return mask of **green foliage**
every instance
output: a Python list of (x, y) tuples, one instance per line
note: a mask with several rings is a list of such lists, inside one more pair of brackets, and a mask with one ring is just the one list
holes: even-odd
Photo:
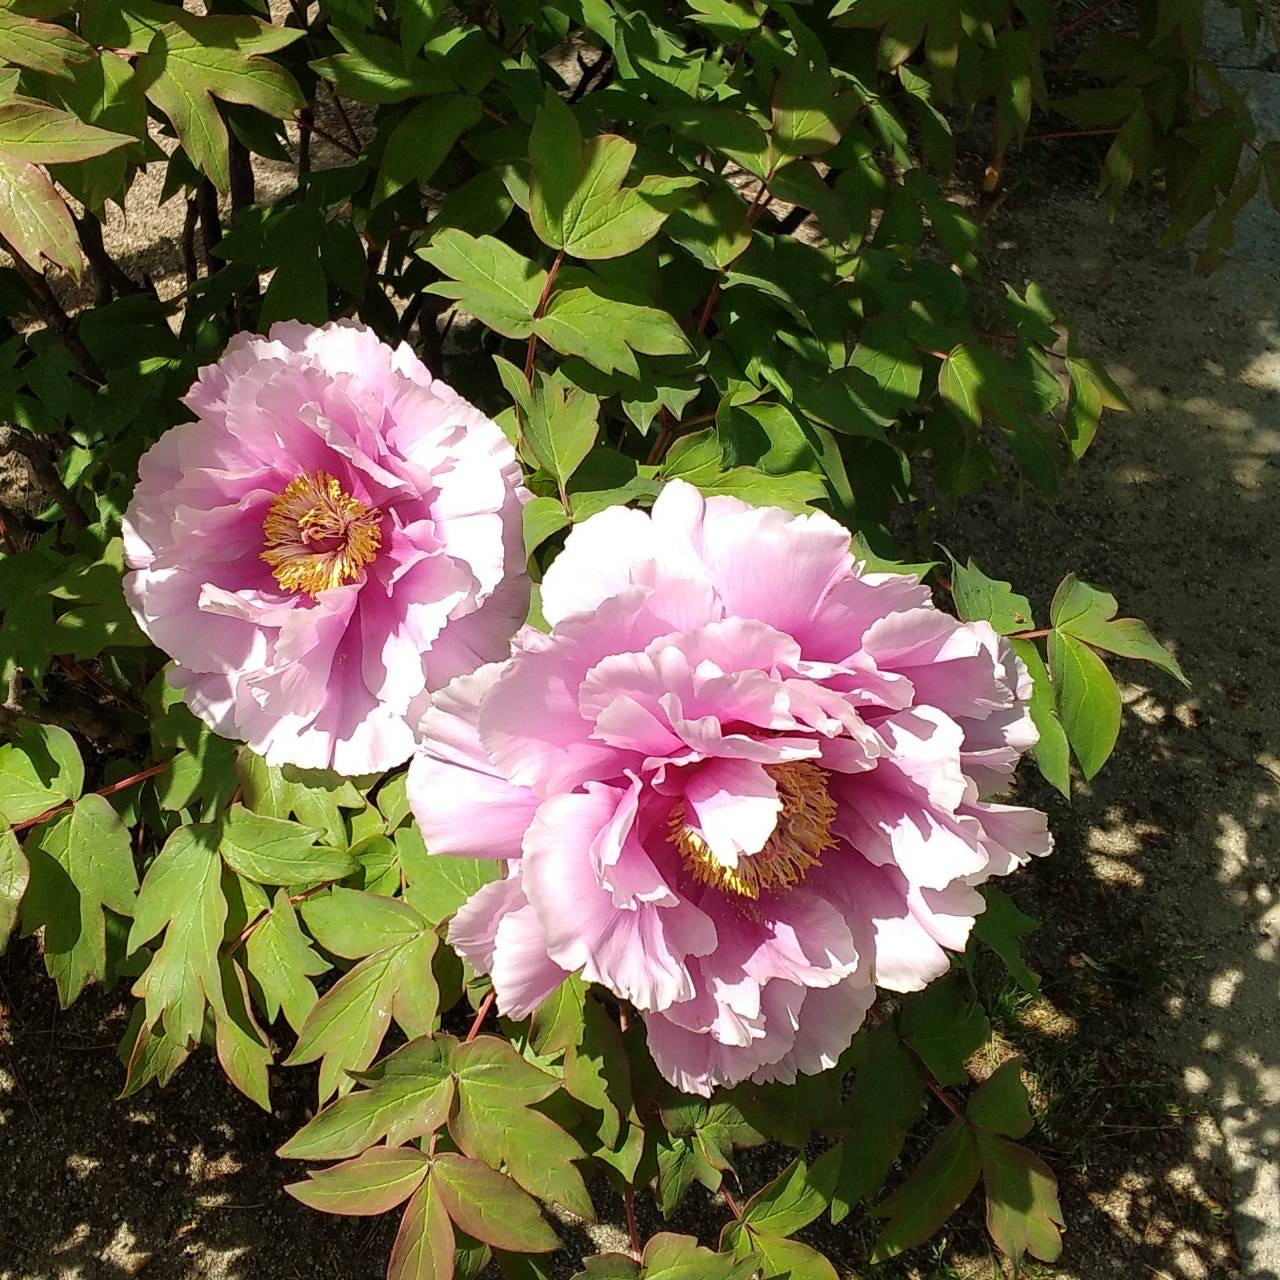
[[(990, 1023), (972, 984), (972, 950), (947, 978), (878, 1011), (835, 1068), (790, 1086), (745, 1084), (705, 1101), (678, 1095), (657, 1080), (638, 1016), (572, 978), (527, 1021), (479, 1035), (493, 1000), (445, 942), (452, 915), (502, 864), (431, 857), (408, 811), (404, 775), (358, 779), (276, 766), (214, 734), (186, 710), (124, 601), (121, 519), (142, 452), (185, 414), (178, 398), (236, 330), (348, 315), (420, 349), (431, 367), (502, 423), (527, 470), (524, 541), (535, 582), (574, 526), (612, 504), (651, 502), (666, 480), (842, 520), (868, 570), (915, 573), (967, 620), (989, 623), (1027, 669), (1040, 772), (1065, 796), (1110, 755), (1123, 715), (1112, 663), (1136, 659), (1184, 682), (1178, 662), (1108, 594), (1069, 575), (1047, 606), (931, 543), (928, 516), (986, 486), (1033, 486), (1050, 497), (1126, 397), (1042, 290), (990, 280), (983, 223), (955, 171), (957, 144), (987, 153), (986, 190), (1014, 182), (1022, 146), (1076, 145), (1112, 205), (1136, 182), (1159, 186), (1169, 198), (1169, 239), (1195, 234), (1204, 271), (1229, 252), (1234, 218), (1256, 193), (1280, 207), (1280, 142), (1259, 137), (1246, 103), (1204, 58), (1195, 6), (1138, 0), (1121, 24), (1080, 22), (1028, 0), (842, 0), (818, 7), (722, 0), (637, 8), (620, 0), (467, 6), (344, 0), (273, 23), (262, 5), (224, 0), (197, 16), (170, 0), (0, 2), (0, 242), (15, 264), (0, 273), (11, 321), (0, 335), (0, 410), (36, 481), (37, 510), (0, 510), (0, 947), (34, 932), (63, 1005), (92, 983), (127, 983), (138, 1002), (121, 1047), (124, 1095), (169, 1080), (191, 1054), (211, 1048), (233, 1085), (267, 1109), (275, 1064), (315, 1070), (320, 1108), (279, 1155), (325, 1163), (289, 1190), (323, 1212), (402, 1215), (387, 1272), (395, 1280), (477, 1276), (493, 1258), (505, 1276), (546, 1276), (537, 1256), (559, 1246), (541, 1205), (594, 1216), (593, 1194), (650, 1190), (666, 1218), (696, 1195), (724, 1197), (725, 1229), (716, 1242), (667, 1233), (582, 1261), (582, 1280), (828, 1280), (836, 1272), (805, 1235), (820, 1217), (880, 1219), (876, 1260), (926, 1242), (981, 1182), (991, 1238), (1008, 1257), (1055, 1258), (1062, 1218), (1015, 1062), (973, 1088), (972, 1067), (990, 1059)], [(161, 169), (164, 199), (186, 201), (191, 276), (166, 300), (105, 255), (100, 232), (108, 203), (124, 206), (144, 165)], [(989, 887), (973, 935), (1027, 992), (1039, 987), (1022, 949), (1035, 922)], [(764, 1185), (738, 1186), (738, 1153), (770, 1143), (805, 1152)], [(98, 301), (70, 318), (42, 276), (47, 267), (79, 276), (87, 259)], [(279, 199), (254, 201), (250, 154), (297, 167)]]

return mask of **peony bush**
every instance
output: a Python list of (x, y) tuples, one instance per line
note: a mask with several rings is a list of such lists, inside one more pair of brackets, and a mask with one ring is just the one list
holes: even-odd
[[(193, 1053), (212, 1053), (233, 1086), (269, 1112), (281, 1070), (309, 1072), (316, 1108), (278, 1153), (291, 1196), (326, 1214), (399, 1216), (389, 1280), (576, 1275), (582, 1280), (826, 1280), (937, 1242), (980, 1184), (987, 1233), (1011, 1267), (1060, 1255), (1064, 1220), (1017, 1055), (989, 1071), (992, 1028), (980, 992), (1037, 989), (1014, 873), (1053, 847), (1044, 807), (1102, 769), (1122, 727), (1113, 660), (1144, 661), (1181, 680), (1179, 665), (1108, 593), (1069, 574), (1045, 603), (935, 545), (931, 517), (979, 491), (1054, 493), (1125, 396), (1038, 284), (994, 278), (984, 228), (1036, 147), (1065, 147), (1113, 206), (1149, 181), (1208, 271), (1230, 250), (1233, 218), (1260, 192), (1280, 205), (1280, 151), (1209, 62), (1182, 1), (844, 0), (806, 7), (741, 0), (436, 3), (333, 0), (271, 8), (224, 0), (197, 13), (169, 0), (15, 0), (0, 7), (0, 677), (0, 944), (36, 950), (64, 1007), (93, 983), (116, 988), (133, 1010), (120, 1050), (122, 1094), (167, 1084)], [(119, 254), (118, 227), (155, 194), (179, 213), (163, 274)], [(556, 1256), (572, 1216), (624, 1228), (626, 1251)], [(692, 1205), (699, 1235), (648, 1228)]]

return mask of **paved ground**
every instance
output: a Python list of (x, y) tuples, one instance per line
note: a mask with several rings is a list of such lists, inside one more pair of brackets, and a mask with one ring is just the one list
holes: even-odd
[[(1195, 687), (1188, 698), (1157, 678), (1150, 692), (1133, 687), (1118, 755), (1075, 808), (1061, 851), (1120, 895), (1136, 895), (1155, 923), (1172, 978), (1164, 1000), (1166, 1017), (1151, 1029), (1152, 1053), (1178, 1070), (1186, 1089), (1215, 1119), (1200, 1130), (1200, 1155), (1226, 1159), (1235, 1193), (1235, 1227), (1246, 1280), (1280, 1280), (1280, 683), (1276, 677), (1280, 606), (1276, 533), (1280, 514), (1280, 219), (1260, 201), (1243, 215), (1232, 260), (1213, 278), (1194, 278), (1185, 251), (1154, 252), (1151, 226), (1135, 211), (1109, 227), (1096, 204), (1047, 191), (1042, 210), (1014, 198), (998, 229), (1011, 274), (1040, 280), (1079, 324), (1128, 389), (1138, 412), (1107, 419), (1096, 448), (1056, 507), (986, 508), (962, 521), (972, 548), (1020, 585), (1046, 592), (1068, 568), (1107, 587), (1175, 646)], [(1258, 69), (1259, 55), (1241, 45), (1235, 16), (1210, 6), (1210, 48), (1250, 96), (1265, 137), (1280, 136), (1280, 76)]]

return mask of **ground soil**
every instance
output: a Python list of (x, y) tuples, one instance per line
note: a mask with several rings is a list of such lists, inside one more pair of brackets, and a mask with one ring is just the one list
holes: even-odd
[[(1084, 183), (1097, 158), (1060, 148), (1010, 166), (999, 206), (988, 209), (993, 279), (1041, 282), (1128, 391), (1135, 412), (1107, 417), (1096, 444), (1056, 501), (981, 497), (941, 520), (949, 549), (1013, 580), (1043, 615), (1054, 586), (1067, 570), (1106, 587), (1172, 645), (1193, 683), (1189, 693), (1158, 673), (1126, 663), (1125, 721), (1114, 760), (1068, 804), (1032, 781), (1027, 796), (1050, 810), (1058, 851), (1022, 875), (1014, 893), (1042, 922), (1032, 959), (1045, 978), (1045, 997), (1033, 1002), (998, 993), (1001, 1052), (1026, 1052), (1039, 1120), (1036, 1142), (1060, 1174), (1068, 1231), (1062, 1262), (1026, 1274), (1060, 1280), (1130, 1278), (1278, 1280), (1266, 1244), (1280, 1211), (1270, 1206), (1278, 1143), (1280, 923), (1280, 687), (1273, 674), (1280, 633), (1275, 532), (1280, 502), (1280, 221), (1248, 213), (1236, 257), (1214, 278), (1195, 278), (1186, 249), (1159, 250), (1160, 209), (1135, 201), (1111, 224)], [(272, 1154), (310, 1112), (314, 1085), (307, 1071), (276, 1071), (269, 1118), (231, 1089), (207, 1054), (186, 1064), (168, 1089), (117, 1100), (123, 1074), (114, 1054), (126, 1017), (118, 996), (94, 991), (61, 1013), (30, 940), (0, 961), (0, 1280), (292, 1280), (322, 1276), (372, 1280), (382, 1274), (393, 1224), (321, 1217), (290, 1200), (280, 1184), (300, 1171)], [(863, 1275), (898, 1277), (999, 1276), (973, 1206), (935, 1247)], [(168, 290), (181, 286), (180, 222), (133, 211), (109, 233)], [(818, 1241), (850, 1268), (865, 1255), (865, 1228), (819, 1232)], [(724, 1211), (708, 1204), (680, 1224), (713, 1238)], [(743, 1182), (756, 1186), (771, 1166), (769, 1153), (749, 1160)], [(602, 1220), (617, 1223), (621, 1206), (600, 1197)], [(593, 1231), (594, 1240), (617, 1243), (617, 1226)], [(569, 1244), (591, 1250), (586, 1234), (570, 1227)]]

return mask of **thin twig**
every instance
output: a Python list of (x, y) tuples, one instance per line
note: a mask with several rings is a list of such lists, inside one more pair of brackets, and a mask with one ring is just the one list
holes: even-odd
[(475, 1039), (496, 998), (495, 992), (491, 990), (486, 994), (477, 1011), (471, 1026), (463, 1042), (470, 1043)]
[(1055, 34), (1055, 41), (1060, 40), (1073, 32), (1081, 26), (1092, 20), (1113, 5), (1117, 0), (1102, 0), (1102, 2), (1059, 29)]
[[(92, 793), (104, 797), (121, 791), (157, 775), (169, 767), (172, 761), (167, 761), (142, 771), (122, 780), (99, 789)], [(59, 813), (72, 807), (75, 801), (67, 800), (32, 818), (11, 824), (11, 829), (15, 831), (23, 830), (48, 820)]]
[[(310, 130), (317, 136), (328, 142), (346, 154), (349, 158), (358, 159), (360, 155), (359, 150), (353, 148), (344, 141), (322, 127), (312, 119), (309, 125)], [(301, 116), (295, 117), (295, 121), (302, 127), (302, 120)]]
[(623, 1196), (631, 1248), (634, 1255), (639, 1258), (642, 1252), (642, 1247), (636, 1218), (634, 1189), (628, 1187), (623, 1191)]
[(27, 460), (41, 486), (58, 503), (68, 524), (78, 529), (88, 528), (88, 521), (73, 495), (64, 483), (51, 450), (47, 436), (36, 436), (16, 427), (8, 433), (8, 449), (21, 455)]
[(30, 265), (4, 237), (0, 235), (0, 248), (9, 253), (14, 267), (32, 295), (42, 317), (77, 362), (85, 376), (99, 384), (105, 383), (106, 376), (79, 336), (75, 324), (59, 302), (43, 272)]
[(182, 238), (182, 252), (185, 275), (188, 287), (193, 286), (199, 276), (199, 267), (195, 249), (195, 235), (198, 222), (199, 212), (195, 197), (191, 196), (187, 201)]
[[(551, 266), (535, 311), (534, 320), (542, 318), (555, 280), (563, 260), (564, 250), (559, 250)], [(524, 374), (526, 381), (532, 380), (537, 339), (536, 332), (530, 334), (527, 346)]]

